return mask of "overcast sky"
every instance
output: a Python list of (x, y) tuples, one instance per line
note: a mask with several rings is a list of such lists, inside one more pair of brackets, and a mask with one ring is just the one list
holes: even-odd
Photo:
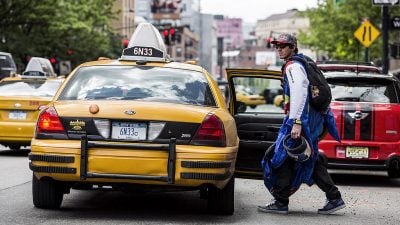
[(256, 22), (257, 20), (264, 19), (273, 14), (283, 13), (290, 9), (296, 8), (300, 10), (304, 10), (308, 8), (317, 7), (317, 0), (200, 0), (202, 13), (216, 14), (220, 14), (232, 17), (238, 18), (242, 18), (244, 22)]

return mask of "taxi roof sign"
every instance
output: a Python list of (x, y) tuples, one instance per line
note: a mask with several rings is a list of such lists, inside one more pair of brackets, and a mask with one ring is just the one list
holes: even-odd
[(44, 77), (42, 78), (51, 77), (56, 77), (56, 75), (50, 62), (48, 59), (39, 57), (32, 57), (28, 63), (28, 64), (25, 70), (22, 75), (25, 77)]
[(159, 33), (158, 29), (154, 27), (151, 23), (140, 23), (134, 32), (129, 42), (128, 47), (124, 49), (120, 60), (139, 61), (152, 61), (165, 62), (170, 61), (170, 57), (167, 53), (166, 48), (160, 33)]

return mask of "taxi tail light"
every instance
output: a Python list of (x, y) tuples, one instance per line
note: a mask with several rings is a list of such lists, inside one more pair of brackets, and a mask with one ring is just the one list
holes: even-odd
[(224, 127), (222, 122), (217, 116), (212, 114), (208, 114), (196, 132), (194, 136), (191, 141), (191, 144), (198, 145), (223, 146), (226, 146), (226, 137)]
[(62, 124), (54, 107), (49, 107), (41, 112), (38, 119), (37, 130), (37, 134), (44, 133), (65, 133), (65, 130)]

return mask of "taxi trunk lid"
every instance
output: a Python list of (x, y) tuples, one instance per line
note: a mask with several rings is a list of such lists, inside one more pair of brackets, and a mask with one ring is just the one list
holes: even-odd
[[(156, 130), (153, 137), (160, 141), (166, 141), (171, 138), (176, 138), (178, 142), (189, 143), (207, 114), (213, 112), (217, 108), (209, 107), (198, 107), (193, 105), (132, 101), (76, 101), (72, 102), (57, 102), (53, 105), (70, 139), (79, 138), (82, 134), (86, 134), (90, 139), (103, 139), (122, 140), (126, 132), (130, 130), (130, 126), (136, 131), (145, 132), (138, 136), (139, 140), (152, 140), (150, 132), (157, 128), (159, 133)], [(100, 120), (105, 121), (108, 132), (103, 132), (98, 122)], [(125, 127), (124, 130), (119, 129), (119, 132), (122, 132), (121, 136), (115, 134), (119, 127)], [(95, 108), (98, 112), (94, 113)]]
[(49, 103), (51, 99), (47, 98), (34, 98), (24, 99), (17, 97), (9, 97), (5, 98), (0, 98), (0, 121), (35, 121), (37, 117), (39, 110), (38, 110), (40, 106), (45, 105)]

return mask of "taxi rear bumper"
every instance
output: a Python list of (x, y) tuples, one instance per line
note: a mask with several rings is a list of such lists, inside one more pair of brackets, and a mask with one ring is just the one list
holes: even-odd
[(237, 149), (233, 148), (224, 148), (227, 150), (207, 151), (196, 151), (191, 152), (186, 149), (181, 150), (177, 153), (176, 139), (171, 139), (168, 144), (121, 143), (112, 143), (93, 141), (88, 141), (84, 136), (80, 142), (80, 149), (50, 148), (44, 149), (34, 145), (32, 147), (32, 151), (29, 156), (30, 161), (30, 168), (39, 178), (44, 177), (51, 178), (55, 180), (73, 182), (98, 182), (152, 184), (161, 184), (183, 186), (200, 186), (204, 184), (210, 184), (222, 188), (229, 180), (233, 175)]

